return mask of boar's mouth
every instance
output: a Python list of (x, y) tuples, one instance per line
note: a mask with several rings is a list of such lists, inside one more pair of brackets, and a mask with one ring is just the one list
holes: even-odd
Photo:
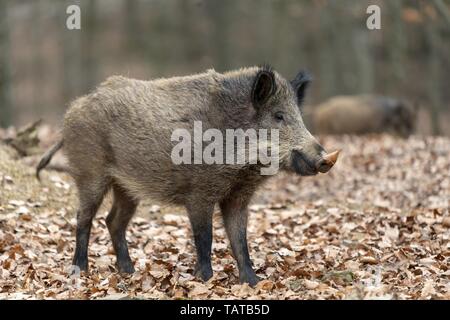
[(318, 172), (314, 163), (302, 152), (297, 150), (293, 150), (292, 153), (292, 166), (297, 174), (304, 176), (309, 176), (316, 175)]

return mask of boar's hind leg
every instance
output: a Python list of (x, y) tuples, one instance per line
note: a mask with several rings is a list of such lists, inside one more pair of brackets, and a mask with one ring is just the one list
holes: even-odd
[(247, 231), (248, 209), (247, 210), (248, 201), (238, 196), (231, 196), (227, 199), (223, 200), (220, 204), (226, 230), (232, 249), (233, 254), (238, 264), (240, 283), (248, 283), (252, 286), (254, 286), (261, 280), (255, 273), (252, 267), (252, 263), (249, 254), (247, 243)]
[(88, 246), (92, 221), (97, 211), (103, 200), (107, 188), (107, 184), (96, 183), (96, 181), (89, 182), (82, 179), (76, 180), (79, 194), (79, 209), (77, 213), (76, 242), (76, 246), (73, 261), (73, 265), (79, 267), (80, 271), (87, 271), (88, 267)]
[(200, 278), (204, 281), (206, 281), (212, 277), (213, 273), (211, 265), (212, 230), (212, 218), (214, 209), (214, 205), (206, 205), (203, 203), (198, 203), (191, 206), (187, 206), (188, 215), (190, 220), (193, 232), (197, 255), (197, 260), (194, 272), (194, 275)]
[(114, 200), (112, 208), (106, 219), (107, 226), (111, 236), (117, 259), (117, 266), (120, 273), (134, 273), (134, 267), (130, 257), (125, 235), (127, 226), (135, 212), (138, 204), (138, 201), (129, 196), (126, 191), (116, 185), (113, 185)]

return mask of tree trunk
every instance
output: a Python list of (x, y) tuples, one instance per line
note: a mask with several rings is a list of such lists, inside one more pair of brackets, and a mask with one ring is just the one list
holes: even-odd
[(319, 16), (321, 22), (319, 32), (320, 33), (317, 37), (317, 42), (315, 46), (318, 53), (319, 76), (321, 80), (320, 83), (320, 96), (325, 99), (338, 93), (340, 82), (336, 81), (336, 55), (333, 44), (336, 33), (335, 31), (336, 27), (331, 11), (330, 4), (328, 4), (320, 9)]
[(438, 27), (436, 25), (436, 21), (430, 18), (428, 22), (427, 20), (425, 24), (425, 29), (428, 53), (427, 57), (428, 73), (425, 78), (427, 81), (427, 95), (429, 100), (432, 129), (432, 133), (438, 136), (441, 132), (439, 122), (439, 114), (441, 110), (440, 106), (442, 102), (439, 88), (441, 83), (440, 79), (441, 71), (440, 73), (441, 65), (439, 59), (438, 47), (440, 40)]
[(0, 0), (0, 127), (4, 127), (9, 126), (12, 122), (11, 92), (10, 94), (11, 86), (10, 59), (10, 37), (9, 30), (8, 7), (8, 0)]
[(388, 77), (386, 82), (387, 88), (383, 88), (390, 94), (397, 94), (402, 91), (401, 85), (405, 80), (404, 60), (406, 56), (404, 48), (406, 47), (403, 21), (402, 16), (403, 0), (399, 0), (397, 1), (390, 1), (386, 2), (389, 16), (389, 26), (386, 26), (387, 30), (387, 43), (389, 63), (390, 76)]
[(125, 0), (125, 21), (126, 35), (128, 44), (132, 50), (139, 50), (143, 48), (141, 33), (139, 14), (139, 2), (135, 0)]
[(232, 1), (213, 0), (206, 2), (207, 9), (212, 26), (211, 38), (210, 43), (214, 46), (211, 51), (213, 52), (214, 65), (217, 67), (218, 71), (225, 71), (230, 68), (231, 60), (230, 62), (229, 47), (229, 34), (230, 8), (235, 8), (236, 4), (235, 0)]
[(370, 34), (371, 31), (367, 30), (354, 30), (355, 34), (353, 38), (353, 52), (358, 53), (354, 56), (354, 60), (356, 64), (356, 78), (358, 79), (357, 86), (357, 90), (359, 94), (364, 93), (372, 93), (374, 88), (374, 63), (372, 53)]
[(97, 28), (97, 0), (85, 0), (81, 9), (82, 13), (82, 21), (81, 36), (82, 63), (83, 75), (83, 91), (87, 92), (93, 89), (97, 83), (97, 66), (95, 56), (95, 40)]

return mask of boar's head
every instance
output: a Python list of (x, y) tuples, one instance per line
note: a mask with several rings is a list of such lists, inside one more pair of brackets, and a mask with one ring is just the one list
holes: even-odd
[(415, 126), (417, 119), (417, 115), (418, 111), (416, 106), (412, 107), (408, 104), (403, 101), (399, 101), (395, 100), (395, 102), (388, 106), (392, 107), (390, 108), (386, 117), (386, 121), (389, 126), (388, 131), (392, 133), (400, 135), (402, 137), (406, 138), (415, 132)]
[(286, 80), (268, 67), (264, 67), (257, 72), (252, 86), (251, 95), (252, 103), (256, 110), (256, 116), (259, 128), (279, 129), (279, 152), (280, 168), (284, 170), (291, 171), (304, 176), (314, 175), (320, 172), (324, 173), (330, 170), (336, 161), (338, 156), (339, 152), (327, 153), (324, 149), (310, 133), (305, 126), (301, 114), (301, 108), (304, 98), (306, 90), (310, 83), (311, 78), (307, 72), (302, 71), (290, 82)]

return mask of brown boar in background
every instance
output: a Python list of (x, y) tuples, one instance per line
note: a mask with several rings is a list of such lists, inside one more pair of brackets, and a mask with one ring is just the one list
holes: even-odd
[(386, 133), (407, 137), (414, 133), (417, 116), (417, 110), (404, 102), (396, 99), (382, 96), (370, 95), (361, 95), (359, 96), (336, 96), (326, 101), (321, 104), (310, 108), (313, 132), (317, 134), (353, 134)]

